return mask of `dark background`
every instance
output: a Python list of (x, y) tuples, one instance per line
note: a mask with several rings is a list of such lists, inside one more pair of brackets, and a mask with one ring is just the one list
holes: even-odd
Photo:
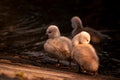
[(116, 0), (71, 0), (67, 1), (63, 0), (18, 0), (1, 0), (0, 3), (0, 27), (10, 26), (16, 24), (17, 20), (19, 20), (20, 16), (21, 18), (24, 16), (31, 18), (36, 18), (37, 21), (39, 21), (39, 25), (46, 24), (46, 25), (48, 24), (55, 23), (60, 26), (70, 26), (70, 21), (71, 17), (75, 16), (75, 15), (80, 17), (82, 19), (84, 26), (91, 26), (97, 29), (118, 29), (120, 25), (120, 15), (119, 17), (120, 11), (120, 6), (118, 1)]
[[(62, 34), (68, 34), (70, 37), (72, 29), (70, 19), (74, 16), (78, 16), (80, 17), (82, 21), (84, 26), (88, 26), (97, 30), (108, 31), (103, 33), (110, 35), (109, 36), (113, 39), (116, 40), (116, 44), (120, 39), (119, 36), (120, 16), (119, 17), (120, 11), (120, 6), (118, 1), (114, 0), (71, 0), (67, 1), (63, 0), (1, 0), (0, 3), (0, 33), (1, 31), (0, 38), (0, 50), (12, 50), (16, 48), (20, 48), (25, 49), (29, 47), (31, 47), (30, 48), (35, 46), (35, 45), (32, 44), (38, 44), (39, 42), (44, 41), (44, 39), (45, 31), (48, 25), (53, 24), (57, 25), (59, 28)], [(41, 43), (37, 46), (43, 46)], [(38, 49), (43, 49), (41, 48), (40, 48)]]

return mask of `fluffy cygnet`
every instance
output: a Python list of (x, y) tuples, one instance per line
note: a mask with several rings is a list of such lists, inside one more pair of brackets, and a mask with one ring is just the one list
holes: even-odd
[(98, 43), (99, 43), (106, 40), (110, 39), (111, 38), (107, 35), (103, 34), (100, 32), (92, 28), (88, 27), (84, 27), (82, 23), (82, 20), (77, 16), (75, 16), (71, 18), (71, 23), (73, 28), (72, 35), (73, 37), (77, 34), (82, 31), (86, 31), (90, 34), (91, 38), (91, 42), (95, 44)]
[(60, 32), (57, 26), (55, 25), (51, 25), (47, 28), (46, 33), (48, 35), (49, 39), (45, 42), (44, 46), (44, 50), (47, 52), (48, 56), (58, 59), (58, 61), (61, 60), (70, 60), (71, 51), (72, 47), (72, 41), (68, 38), (60, 35)]
[(89, 45), (90, 40), (90, 36), (89, 33), (85, 32), (87, 31), (83, 31), (81, 32), (75, 36), (72, 40), (73, 50), (72, 48), (71, 56), (73, 60), (77, 62), (79, 66), (82, 71), (83, 72), (84, 72), (88, 73), (93, 74), (97, 73), (99, 66), (99, 59), (94, 48), (90, 43)]

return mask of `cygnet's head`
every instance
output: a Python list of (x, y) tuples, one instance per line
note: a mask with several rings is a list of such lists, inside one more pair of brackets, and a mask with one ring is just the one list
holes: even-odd
[(77, 16), (75, 16), (71, 18), (71, 23), (73, 28), (83, 28), (82, 20)]
[(79, 43), (82, 44), (88, 43), (86, 44), (90, 43), (90, 34), (88, 32), (84, 31), (83, 31), (78, 34), (79, 39), (78, 37), (79, 41)]
[(55, 25), (51, 25), (47, 28), (46, 32), (46, 36), (47, 34), (49, 38), (55, 38), (60, 36), (60, 32), (57, 26)]

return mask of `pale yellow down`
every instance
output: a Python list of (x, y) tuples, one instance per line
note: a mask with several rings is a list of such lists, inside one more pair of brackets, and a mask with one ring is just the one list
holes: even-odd
[(78, 63), (81, 69), (85, 72), (94, 72), (92, 73), (97, 72), (99, 65), (99, 59), (94, 48), (90, 43), (89, 45), (90, 40), (90, 36), (89, 33), (85, 32), (87, 31), (83, 31), (81, 32), (75, 36), (72, 40), (73, 49), (72, 50), (71, 55), (72, 59)]
[(49, 39), (45, 42), (44, 46), (44, 50), (46, 51), (48, 56), (55, 58), (59, 60), (71, 59), (70, 58), (72, 46), (72, 43), (70, 39), (66, 37), (60, 35), (60, 32), (57, 26), (55, 25), (50, 25), (46, 31), (47, 36), (48, 34)]

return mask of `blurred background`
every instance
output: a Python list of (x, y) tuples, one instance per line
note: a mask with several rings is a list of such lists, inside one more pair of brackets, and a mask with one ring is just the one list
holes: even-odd
[[(79, 16), (82, 20), (84, 26), (88, 26), (93, 28), (97, 30), (102, 30), (103, 32), (107, 30), (109, 33), (114, 39), (119, 38), (119, 36), (117, 32), (119, 32), (120, 20), (120, 15), (119, 17), (120, 11), (120, 6), (118, 1), (110, 0), (71, 0), (69, 1), (61, 0), (18, 0), (20, 1), (13, 0), (1, 0), (0, 3), (0, 33), (1, 31), (0, 38), (0, 44), (1, 50), (5, 47), (9, 46), (9, 48), (12, 47), (22, 46), (27, 44), (27, 45), (32, 42), (36, 42), (41, 41), (44, 39), (43, 36), (45, 32), (47, 25), (54, 24), (58, 26), (63, 34), (66, 33), (70, 34), (72, 30), (70, 19), (74, 16)], [(33, 38), (34, 35), (34, 40)], [(114, 31), (114, 35), (113, 33)]]

